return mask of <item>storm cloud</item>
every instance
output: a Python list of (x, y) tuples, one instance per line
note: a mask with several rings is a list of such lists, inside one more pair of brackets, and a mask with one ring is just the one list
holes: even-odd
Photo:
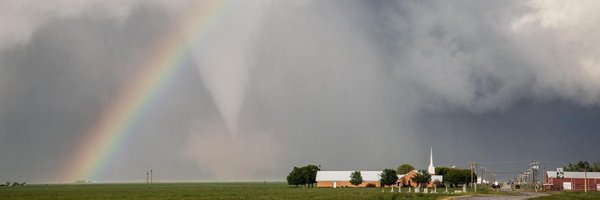
[[(156, 180), (167, 181), (219, 180), (282, 180), (293, 165), (318, 164), (327, 170), (379, 170), (407, 162), (419, 168), (426, 168), (428, 148), (433, 145), (436, 164), (461, 166), (470, 161), (489, 162), (539, 159), (551, 163), (599, 159), (592, 145), (599, 142), (600, 98), (600, 46), (594, 43), (600, 40), (600, 4), (596, 1), (485, 1), (294, 1), (226, 2), (210, 29), (200, 37), (201, 42), (191, 44), (186, 59), (142, 116), (136, 127), (104, 169), (97, 181), (143, 181), (146, 169), (154, 169)], [(0, 105), (0, 180), (46, 182), (62, 180), (57, 173), (70, 165), (77, 145), (134, 75), (145, 69), (137, 63), (150, 57), (156, 42), (168, 36), (172, 26), (193, 10), (193, 1), (57, 1), (48, 4), (31, 1), (0, 1)], [(524, 166), (501, 166), (494, 170), (521, 170)], [(553, 145), (577, 146), (581, 148), (553, 149)]]

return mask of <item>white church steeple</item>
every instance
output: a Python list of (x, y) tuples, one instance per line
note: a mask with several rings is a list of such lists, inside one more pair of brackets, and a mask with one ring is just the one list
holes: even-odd
[(432, 148), (431, 146), (430, 153), (430, 163), (428, 167), (428, 173), (432, 175), (435, 174), (435, 168), (433, 164)]

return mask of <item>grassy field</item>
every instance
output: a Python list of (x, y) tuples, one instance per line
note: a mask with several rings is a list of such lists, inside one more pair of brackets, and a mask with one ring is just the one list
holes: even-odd
[(587, 193), (581, 192), (548, 192), (550, 193), (547, 193), (551, 195), (542, 197), (534, 198), (536, 200), (558, 200), (577, 199), (581, 199), (585, 200), (587, 199), (592, 200), (596, 200), (600, 199), (600, 192), (592, 191)]
[(0, 199), (120, 199), (438, 199), (448, 194), (422, 194), (406, 193), (403, 189), (403, 193), (390, 193), (389, 188), (385, 188), (385, 193), (382, 193), (382, 188), (298, 188), (281, 183), (168, 183), (163, 184), (154, 184), (150, 187), (144, 184), (95, 184), (73, 185), (35, 185), (24, 187), (0, 187)]
[[(391, 193), (389, 187), (382, 193), (382, 188), (309, 188), (288, 186), (284, 183), (255, 183), (165, 183), (149, 185), (143, 184), (108, 184), (54, 185), (35, 185), (23, 187), (0, 187), (0, 200), (11, 199), (390, 199), (439, 199), (450, 196), (450, 194), (420, 194), (408, 193), (405, 187), (401, 193)], [(542, 200), (569, 199), (600, 199), (600, 192), (551, 192), (549, 196), (537, 198)], [(477, 195), (518, 195), (517, 193), (499, 192), (489, 188), (479, 188)], [(439, 188), (439, 192), (444, 190)]]

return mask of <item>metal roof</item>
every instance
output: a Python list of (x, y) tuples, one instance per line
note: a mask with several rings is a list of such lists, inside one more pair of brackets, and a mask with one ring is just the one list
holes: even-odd
[[(585, 172), (564, 172), (564, 178), (585, 178), (586, 176)], [(600, 172), (587, 172), (587, 178), (600, 179)], [(548, 178), (557, 178), (557, 171), (547, 171), (547, 174)]]
[[(317, 171), (316, 181), (350, 181), (350, 176), (353, 171)], [(364, 171), (356, 170), (361, 172), (361, 175), (363, 179), (363, 181), (378, 181), (380, 180), (380, 176), (382, 173), (382, 171)]]

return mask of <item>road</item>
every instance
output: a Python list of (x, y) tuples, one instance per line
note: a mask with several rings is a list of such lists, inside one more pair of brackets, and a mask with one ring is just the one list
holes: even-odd
[[(518, 196), (511, 196), (491, 195), (483, 195), (467, 196), (454, 198), (452, 199), (463, 200), (520, 200), (532, 198), (541, 196), (545, 196), (548, 195), (544, 193), (530, 192), (518, 192), (522, 194), (523, 195)], [(506, 187), (506, 186), (500, 189), (504, 191), (510, 192), (511, 190), (510, 186)]]
[(521, 200), (536, 197), (548, 195), (543, 193), (527, 192), (522, 192), (520, 193), (524, 195), (518, 196), (510, 196), (490, 195), (483, 195), (471, 196), (459, 197), (453, 199), (462, 200)]

